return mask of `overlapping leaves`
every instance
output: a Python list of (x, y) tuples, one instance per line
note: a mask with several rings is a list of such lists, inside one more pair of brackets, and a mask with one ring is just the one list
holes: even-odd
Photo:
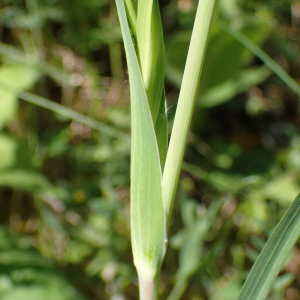
[(132, 139), (131, 160), (131, 230), (132, 244), (135, 264), (138, 270), (142, 270), (145, 275), (151, 277), (155, 275), (157, 268), (161, 263), (165, 250), (165, 217), (162, 194), (162, 174), (158, 146), (153, 122), (145, 88), (138, 60), (131, 37), (124, 4), (122, 0), (116, 0), (117, 6), (125, 48), (128, 66), (131, 96)]

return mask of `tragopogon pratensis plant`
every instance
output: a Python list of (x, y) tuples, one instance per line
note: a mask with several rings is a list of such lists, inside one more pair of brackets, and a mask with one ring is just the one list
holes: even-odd
[[(153, 300), (158, 298), (158, 290), (160, 270), (166, 252), (167, 240), (167, 233), (180, 172), (189, 128), (203, 64), (208, 37), (216, 0), (199, 0), (176, 112), (169, 145), (168, 146), (166, 107), (164, 88), (164, 48), (163, 33), (159, 9), (158, 0), (116, 0), (127, 60), (129, 76), (131, 99), (132, 134), (131, 145), (131, 236), (134, 261), (138, 275), (141, 300)], [(239, 299), (264, 299), (269, 291), (270, 285), (278, 273), (287, 253), (292, 247), (300, 233), (300, 201), (298, 197), (287, 212), (269, 240), (253, 268), (241, 293)]]

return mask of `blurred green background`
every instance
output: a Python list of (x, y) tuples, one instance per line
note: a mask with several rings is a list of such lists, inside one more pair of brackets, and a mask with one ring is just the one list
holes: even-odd
[[(130, 106), (128, 74), (114, 0), (1, 0), (0, 33), (0, 300), (107, 300), (138, 299), (137, 277), (132, 263), (129, 220)], [(188, 142), (170, 233), (169, 246), (161, 276), (161, 299), (212, 300), (231, 300), (236, 298), (246, 276), (272, 230), (299, 191), (300, 159), (300, 113), (298, 96), (292, 91), (241, 43), (214, 23), (212, 27), (200, 89)], [(299, 83), (300, 75), (300, 2), (285, 0), (219, 0), (215, 18), (220, 19), (241, 32), (265, 51)], [(166, 89), (170, 128), (173, 121), (197, 0), (159, 0), (166, 42)], [(271, 290), (269, 300), (300, 299), (300, 248), (297, 244)], [(63, 108), (56, 103), (92, 118), (92, 128), (79, 122), (83, 117), (73, 114), (75, 120), (68, 117)], [(43, 108), (47, 103), (53, 111)]]

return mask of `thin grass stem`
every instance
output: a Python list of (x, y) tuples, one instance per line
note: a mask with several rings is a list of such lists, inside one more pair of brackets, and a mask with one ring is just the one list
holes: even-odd
[[(39, 96), (23, 91), (19, 91), (18, 97), (28, 102), (47, 109), (78, 122), (111, 136), (127, 141), (131, 138), (126, 134), (116, 129), (98, 121), (94, 119), (84, 115), (64, 106), (47, 99), (43, 97)], [(0, 83), (0, 89), (11, 93), (16, 94), (15, 88), (11, 88), (4, 84)]]
[(193, 30), (187, 58), (176, 113), (168, 151), (165, 167), (163, 174), (163, 192), (167, 224), (169, 224), (175, 195), (179, 178), (183, 158), (186, 145), (187, 137), (190, 125), (198, 88), (205, 55), (210, 27), (216, 0), (200, 0), (198, 6)]

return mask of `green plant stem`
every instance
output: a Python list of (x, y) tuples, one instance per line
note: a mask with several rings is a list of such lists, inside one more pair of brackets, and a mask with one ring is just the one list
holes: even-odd
[(233, 36), (235, 38), (261, 60), (262, 60), (267, 67), (271, 70), (284, 82), (300, 97), (300, 85), (281, 68), (277, 63), (260, 48), (249, 39), (243, 34), (239, 31), (226, 24), (226, 23), (220, 20), (216, 20), (216, 24), (226, 32)]
[(205, 54), (206, 50), (209, 32), (215, 4), (216, 0), (200, 0), (198, 5), (195, 22), (193, 30), (185, 68), (174, 122), (165, 167), (163, 174), (163, 195), (166, 214), (167, 227), (169, 223), (179, 177), (189, 129), (201, 74)]
[(159, 289), (159, 284), (160, 274), (158, 274), (154, 277), (148, 278), (145, 276), (144, 272), (139, 272), (138, 270), (139, 286), (139, 295), (141, 300), (154, 300), (158, 299)]
[(13, 46), (2, 43), (0, 43), (0, 54), (4, 56), (7, 60), (8, 57), (14, 64), (20, 64), (29, 65), (46, 74), (56, 81), (57, 83), (62, 84), (70, 84), (70, 74), (67, 74), (63, 71), (51, 65), (37, 57), (33, 55), (27, 55), (23, 52)]
[(107, 125), (95, 120), (95, 119), (86, 116), (64, 106), (51, 101), (39, 96), (34, 95), (26, 92), (21, 92), (19, 95), (20, 98), (26, 101), (44, 108), (46, 108), (59, 114), (69, 118), (83, 124), (100, 131), (111, 136), (118, 138), (123, 139), (128, 141), (128, 136), (120, 131)]
[(184, 292), (188, 284), (188, 281), (184, 278), (183, 280), (179, 280), (175, 283), (174, 287), (171, 292), (168, 296), (167, 300), (179, 300)]
[(64, 106), (42, 97), (27, 92), (21, 91), (17, 91), (13, 88), (6, 85), (0, 82), (0, 89), (10, 93), (16, 94), (17, 92), (18, 97), (28, 102), (47, 109), (59, 114), (90, 127), (111, 136), (127, 141), (131, 140), (130, 139), (129, 135), (126, 134), (116, 129), (98, 121), (94, 119), (84, 115)]

